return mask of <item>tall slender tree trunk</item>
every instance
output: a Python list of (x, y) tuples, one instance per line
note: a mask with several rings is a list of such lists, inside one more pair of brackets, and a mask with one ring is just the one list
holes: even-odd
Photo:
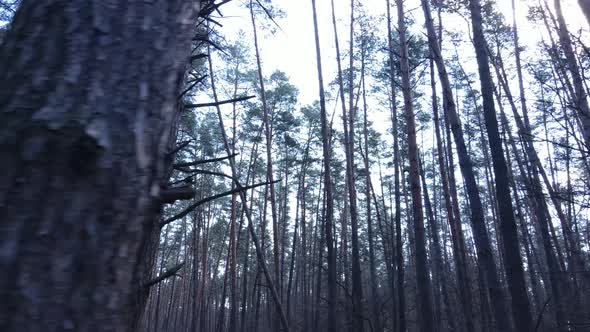
[(240, 324), (239, 328), (240, 332), (245, 332), (246, 328), (246, 320), (248, 304), (248, 283), (249, 261), (250, 235), (246, 232), (246, 239), (244, 247), (246, 248), (244, 255), (244, 262), (242, 268), (242, 288), (241, 299)]
[(356, 180), (354, 172), (355, 168), (354, 155), (355, 108), (354, 103), (354, 91), (353, 87), (354, 77), (354, 26), (355, 22), (354, 18), (355, 10), (354, 0), (350, 0), (350, 10), (349, 59), (349, 71), (350, 75), (348, 83), (349, 104), (348, 111), (348, 123), (344, 124), (345, 128), (348, 124), (348, 139), (346, 142), (346, 170), (348, 181), (349, 201), (351, 225), (352, 269), (352, 282), (353, 320), (352, 329), (356, 332), (364, 332), (363, 311), (362, 300), (363, 296), (362, 285), (362, 279), (360, 261), (360, 254), (358, 230), (358, 216), (357, 203)]
[[(337, 68), (337, 72), (338, 74), (337, 79), (339, 90), (340, 102), (342, 110), (342, 116), (344, 136), (345, 152), (347, 148), (346, 146), (349, 139), (348, 137), (347, 116), (345, 94), (341, 61), (340, 56), (340, 47), (334, 5), (334, 0), (331, 0), (331, 14), (334, 37)], [(341, 242), (340, 249), (342, 258), (341, 259), (342, 273), (344, 276), (344, 288), (348, 289), (349, 276), (348, 269), (348, 235), (347, 218), (349, 210), (348, 200), (345, 197), (344, 210), (341, 216)], [(346, 173), (345, 184), (345, 189), (348, 193), (348, 173)]]
[(421, 160), (419, 160), (420, 174), (421, 181), (424, 194), (424, 205), (426, 212), (431, 240), (431, 255), (434, 265), (432, 269), (433, 281), (434, 313), (435, 331), (440, 331), (442, 328), (442, 303), (443, 291), (446, 292), (446, 277), (443, 272), (441, 247), (437, 223), (430, 198), (426, 181), (425, 172)]
[(398, 30), (400, 42), (400, 58), (402, 81), (402, 86), (408, 142), (409, 178), (412, 201), (412, 208), (415, 243), (415, 260), (417, 287), (416, 302), (419, 309), (419, 326), (421, 331), (426, 332), (435, 331), (435, 326), (433, 318), (434, 314), (432, 306), (432, 290), (428, 267), (426, 248), (426, 243), (420, 179), (420, 169), (416, 133), (415, 116), (413, 107), (411, 86), (407, 36), (406, 35), (407, 31), (403, 4), (403, 0), (397, 0), (398, 20)]
[[(524, 176), (524, 167), (522, 166), (522, 162), (518, 155), (518, 151), (515, 144), (513, 135), (509, 129), (509, 123), (502, 106), (499, 102), (502, 125), (505, 127), (504, 136), (509, 138), (504, 140), (507, 142), (506, 144), (505, 150), (506, 154), (506, 158), (508, 165), (511, 165), (511, 160), (508, 145), (509, 144), (513, 151), (518, 167)], [(525, 232), (521, 231), (522, 235), (521, 237), (525, 252), (533, 296), (533, 305), (531, 309), (531, 313), (534, 313), (534, 308), (541, 308), (538, 299), (536, 281), (534, 276), (535, 272), (534, 266), (531, 264), (532, 260), (529, 247), (528, 242), (525, 236)], [(524, 215), (520, 201), (518, 191), (511, 167), (508, 167), (508, 175), (511, 187), (513, 190), (517, 214), (516, 217), (519, 218), (521, 230), (525, 222)], [(497, 92), (495, 97), (499, 99)]]
[[(436, 86), (434, 78), (434, 68), (431, 60), (431, 68), (432, 74), (431, 78), (433, 101), (433, 118), (435, 130), (436, 143), (438, 154), (438, 163), (447, 218), (451, 231), (451, 238), (452, 242), (453, 256), (456, 265), (457, 281), (459, 288), (461, 307), (464, 313), (465, 327), (466, 331), (474, 331), (472, 294), (469, 282), (466, 264), (467, 260), (464, 248), (465, 244), (460, 222), (458, 221), (452, 204), (446, 165), (444, 155), (445, 151), (443, 147), (442, 137), (440, 127), (440, 121)], [(450, 172), (454, 171), (451, 168)]]
[[(373, 329), (376, 331), (382, 331), (380, 313), (380, 301), (377, 282), (374, 241), (373, 224), (371, 213), (371, 178), (368, 139), (368, 124), (366, 92), (365, 79), (365, 74), (363, 69), (361, 81), (362, 85), (363, 111), (363, 125), (364, 147), (365, 187), (367, 223), (367, 230), (369, 253), (369, 272), (372, 301), (372, 305)], [(375, 209), (379, 209), (377, 205)]]
[[(238, 302), (237, 265), (237, 248), (240, 243), (239, 238), (242, 223), (241, 223), (238, 231), (238, 235), (236, 235), (237, 201), (237, 194), (232, 194), (231, 199), (229, 246), (230, 256), (230, 314), (228, 328), (229, 332), (233, 332), (237, 331), (238, 325)], [(232, 155), (236, 155), (236, 116), (236, 104), (234, 102), (232, 112), (232, 146), (231, 144)], [(239, 67), (240, 63), (236, 61), (236, 66), (234, 72), (235, 77), (233, 95), (233, 99), (237, 98), (238, 88)], [(232, 190), (236, 189), (235, 183), (232, 182), (231, 186)], [(239, 239), (236, 241), (236, 236)]]
[(315, 239), (319, 238), (319, 242), (316, 247), (317, 254), (316, 267), (317, 268), (316, 275), (316, 285), (314, 294), (315, 298), (313, 325), (313, 330), (316, 331), (320, 330), (320, 308), (322, 296), (322, 275), (323, 259), (325, 239), (324, 233), (325, 229), (325, 218), (321, 217), (326, 209), (325, 190), (322, 185), (324, 181), (324, 172), (323, 163), (320, 174), (320, 181), (316, 210)]
[(300, 260), (302, 280), (301, 279), (302, 296), (300, 304), (302, 308), (303, 322), (303, 330), (307, 330), (309, 327), (309, 314), (310, 310), (309, 299), (309, 279), (310, 281), (308, 270), (309, 263), (308, 250), (308, 239), (307, 210), (306, 205), (307, 197), (306, 174), (305, 171), (302, 175), (301, 213), (301, 251)]
[[(527, 172), (520, 161), (518, 162), (520, 174), (525, 180), (525, 186), (530, 197), (529, 200), (537, 222), (540, 226), (542, 241), (545, 250), (545, 254), (547, 261), (547, 266), (550, 272), (549, 281), (553, 300), (556, 304), (556, 312), (558, 325), (562, 325), (565, 321), (565, 314), (563, 310), (561, 285), (560, 268), (551, 244), (550, 235), (550, 226), (552, 223), (546, 205), (543, 204), (545, 199), (542, 190), (538, 177), (537, 169), (533, 164), (532, 171)], [(531, 150), (531, 146), (525, 146), (529, 139), (528, 132), (523, 123), (515, 107), (513, 102), (511, 102), (517, 125), (519, 126), (519, 131), (525, 133), (523, 139), (526, 151), (525, 157), (531, 154), (535, 149)], [(556, 253), (561, 252), (557, 246), (557, 241), (553, 240), (556, 247)], [(511, 101), (512, 99), (508, 89), (506, 89), (507, 95)], [(503, 114), (505, 124), (507, 120)], [(514, 145), (512, 149), (517, 149)], [(518, 155), (516, 155), (518, 161)]]
[[(291, 321), (291, 304), (292, 302), (291, 297), (294, 292), (295, 302), (297, 299), (297, 280), (299, 276), (299, 264), (296, 272), (295, 269), (295, 263), (298, 259), (300, 265), (301, 261), (302, 251), (297, 249), (297, 241), (300, 235), (299, 230), (299, 213), (301, 202), (302, 193), (304, 186), (303, 180), (306, 179), (304, 175), (306, 171), (311, 135), (310, 135), (303, 154), (301, 168), (298, 177), (298, 183), (296, 195), (295, 222), (292, 240), (292, 250), (289, 271), (287, 290), (286, 294), (287, 298), (286, 300), (287, 306), (287, 313), (289, 321)], [(295, 283), (293, 280), (295, 277)]]
[[(248, 223), (248, 230), (254, 245), (256, 254), (260, 268), (265, 276), (271, 297), (274, 302), (277, 314), (283, 329), (287, 332), (290, 330), (285, 311), (283, 309), (279, 294), (271, 276), (264, 258), (263, 250), (264, 246), (260, 242), (256, 233), (254, 227), (251, 209), (248, 205), (245, 191), (242, 189), (239, 193), (242, 204), (242, 209), (244, 210)], [(220, 107), (218, 103), (219, 99), (216, 91), (214, 75), (211, 75), (211, 86), (215, 102), (217, 103), (216, 109), (225, 150), (228, 156), (232, 156), (232, 151), (223, 120)], [(236, 164), (234, 158), (228, 158), (229, 162), (233, 181), (237, 188), (243, 188), (238, 178), (238, 174)], [(209, 67), (210, 73), (213, 73), (213, 67), (211, 57), (209, 57)], [(260, 232), (263, 236), (264, 231)]]
[[(504, 297), (498, 277), (496, 263), (494, 262), (490, 239), (486, 228), (481, 198), (473, 169), (473, 165), (466, 146), (449, 79), (432, 21), (428, 0), (422, 0), (422, 7), (424, 12), (428, 36), (428, 41), (436, 64), (443, 89), (443, 97), (445, 105), (446, 119), (454, 137), (459, 159), (459, 165), (464, 179), (471, 212), (471, 218), (476, 249), (481, 268), (485, 275), (484, 282), (490, 295), (498, 328), (503, 331), (510, 331), (510, 325), (506, 319), (507, 311)], [(457, 206), (456, 212), (459, 212), (456, 198), (453, 205)]]
[(394, 217), (395, 231), (395, 246), (391, 246), (395, 248), (395, 261), (397, 280), (398, 303), (397, 308), (398, 312), (393, 313), (394, 318), (399, 315), (399, 332), (406, 332), (405, 304), (404, 281), (404, 272), (403, 245), (401, 231), (401, 207), (400, 184), (400, 169), (398, 133), (398, 125), (397, 116), (395, 79), (396, 73), (394, 59), (393, 33), (392, 29), (391, 6), (390, 0), (386, 0), (387, 12), (388, 50), (391, 102), (391, 117), (392, 125), (393, 147), (394, 179), (394, 195), (395, 213)]
[(254, 40), (257, 69), (263, 113), (263, 119), (266, 142), (266, 164), (267, 180), (269, 189), (271, 209), (273, 245), (274, 271), (274, 277), (276, 286), (280, 297), (282, 288), (280, 265), (280, 255), (279, 230), (276, 202), (276, 195), (274, 183), (274, 175), (272, 157), (272, 139), (270, 119), (267, 102), (263, 75), (258, 40), (257, 29), (253, 7), (253, 2), (250, 0), (250, 13), (254, 35)]
[[(381, 242), (383, 250), (383, 257), (386, 268), (387, 277), (392, 301), (392, 321), (391, 323), (392, 329), (396, 329), (397, 316), (397, 307), (395, 287), (395, 257), (393, 249), (393, 234), (391, 233), (392, 227), (387, 227), (389, 223), (387, 216), (387, 207), (385, 203), (385, 191), (383, 179), (381, 171), (380, 160), (379, 161), (379, 175), (382, 197), (382, 203), (383, 213), (382, 215), (379, 209), (379, 205), (375, 191), (371, 180), (371, 189), (377, 217), (377, 224), (381, 238)], [(381, 322), (382, 329), (386, 329), (386, 322)]]
[[(517, 229), (510, 192), (510, 187), (508, 177), (508, 171), (499, 131), (493, 95), (494, 87), (489, 65), (488, 53), (482, 25), (481, 5), (479, 0), (471, 0), (469, 8), (471, 13), (474, 43), (478, 65), (483, 101), (483, 110), (492, 158), (496, 189), (496, 198), (498, 203), (503, 249), (507, 279), (512, 301), (512, 311), (516, 329), (520, 331), (533, 331), (533, 325), (529, 299), (527, 294), (522, 259), (520, 253), (519, 240), (517, 234)], [(495, 311), (501, 309), (494, 307)]]
[[(573, 49), (573, 45), (562, 10), (561, 0), (554, 0), (558, 25), (557, 30), (560, 43), (565, 55), (567, 68), (572, 77), (574, 92), (573, 96), (574, 100), (573, 101), (578, 114), (581, 125), (580, 129), (583, 135), (586, 150), (590, 152), (590, 107), (588, 103), (588, 97), (584, 85), (584, 80)], [(587, 10), (590, 6), (587, 0), (579, 0), (585, 2), (583, 8), (587, 16), (588, 14)], [(586, 19), (590, 19), (588, 15)]]
[(332, 229), (333, 229), (333, 215), (334, 211), (333, 204), (332, 181), (331, 169), (330, 138), (326, 108), (323, 81), (321, 54), (316, 9), (316, 0), (311, 0), (312, 4), (317, 67), (319, 87), (321, 132), (324, 172), (324, 192), (326, 203), (324, 215), (325, 238), (327, 251), (328, 278), (327, 282), (328, 292), (328, 331), (332, 332), (336, 332), (337, 328), (336, 311), (337, 284), (336, 275), (336, 259)]
[[(162, 289), (161, 287), (161, 283), (158, 283), (158, 285), (157, 290), (155, 295), (156, 297), (155, 312), (154, 327), (156, 331), (159, 330), (159, 308), (161, 296)], [(168, 227), (164, 233), (164, 240), (162, 248), (160, 249), (161, 253), (159, 268), (158, 267), (159, 272), (158, 275), (161, 275), (163, 271), (164, 267), (164, 261), (165, 255), (163, 251), (166, 247), (168, 239), (169, 227)]]

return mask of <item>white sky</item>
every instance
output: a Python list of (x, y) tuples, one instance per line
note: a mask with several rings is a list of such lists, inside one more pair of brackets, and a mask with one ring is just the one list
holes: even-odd
[[(302, 106), (318, 99), (318, 89), (315, 47), (311, 6), (311, 0), (273, 0), (273, 4), (285, 12), (287, 16), (277, 20), (281, 28), (274, 34), (262, 31), (259, 38), (264, 75), (268, 76), (275, 70), (285, 71), (292, 82), (299, 90), (299, 102)], [(316, 0), (325, 85), (335, 79), (337, 72), (330, 0)], [(252, 27), (246, 0), (236, 0), (222, 7), (222, 12), (226, 19), (219, 20), (223, 25), (220, 32), (230, 41), (235, 39), (239, 30), (246, 31), (245, 43), (253, 49)], [(538, 4), (540, 0), (517, 0), (517, 13), (521, 43), (525, 48), (523, 55), (523, 63), (538, 51), (535, 45), (546, 34), (544, 27), (535, 26), (526, 19), (529, 5)], [(476, 73), (476, 65), (473, 48), (468, 38), (471, 23), (455, 14), (443, 15), (443, 22), (445, 29), (460, 33), (464, 40), (459, 47), (459, 54), (463, 67), (470, 73)], [(348, 51), (350, 0), (334, 0), (338, 22), (338, 30), (341, 48), (341, 57)], [(588, 25), (575, 0), (561, 0), (564, 12), (571, 31), (575, 32), (581, 27), (587, 30)], [(376, 130), (384, 134), (390, 125), (389, 111), (377, 106), (377, 101), (369, 95), (369, 121), (373, 122)], [(424, 36), (423, 15), (419, 0), (406, 0), (404, 4), (407, 16), (411, 16), (417, 23), (410, 27), (410, 34)], [(383, 16), (386, 11), (386, 0), (360, 0), (361, 5), (373, 16)], [(512, 9), (510, 0), (497, 0), (496, 5), (505, 16), (507, 24), (512, 25)], [(433, 143), (429, 132), (419, 131), (418, 138), (426, 152)], [(386, 36), (386, 20), (375, 21), (375, 30), (378, 36)], [(444, 44), (449, 52), (444, 56), (448, 61), (455, 52), (453, 46), (447, 38)], [(397, 20), (396, 14), (395, 0), (390, 0), (394, 33)], [(328, 100), (328, 112), (334, 111), (337, 105)], [(430, 94), (429, 86), (418, 86), (426, 95)], [(509, 69), (514, 60), (506, 56), (505, 62)], [(342, 125), (338, 116), (334, 125), (339, 129)], [(424, 97), (420, 102), (427, 106), (430, 98)], [(381, 135), (384, 139), (389, 140), (391, 135)], [(258, 22), (266, 19), (260, 15)], [(381, 59), (386, 54), (376, 54)], [(477, 82), (473, 87), (479, 89)], [(347, 68), (347, 63), (343, 63), (343, 67)], [(518, 91), (515, 85), (512, 91)], [(515, 79), (510, 84), (516, 84)]]
[[(318, 99), (318, 89), (315, 47), (311, 6), (311, 0), (273, 0), (273, 4), (285, 12), (287, 17), (277, 20), (281, 28), (273, 36), (267, 32), (260, 33), (260, 43), (264, 74), (268, 76), (275, 70), (285, 71), (292, 82), (299, 90), (299, 101), (302, 106)], [(325, 85), (336, 77), (336, 66), (330, 0), (316, 0)], [(235, 39), (239, 30), (246, 31), (246, 43), (253, 49), (253, 42), (251, 34), (252, 27), (248, 11), (244, 5), (249, 0), (236, 0), (222, 7), (222, 12), (227, 19), (222, 19), (221, 33), (229, 40)], [(546, 34), (544, 27), (535, 26), (526, 19), (529, 5), (538, 5), (540, 0), (517, 0), (517, 20), (519, 27), (521, 46), (526, 47), (522, 57), (525, 64), (528, 57), (534, 57), (538, 51), (536, 45)], [(476, 64), (473, 55), (473, 48), (467, 38), (471, 23), (455, 15), (443, 15), (445, 29), (463, 33), (464, 43), (460, 45), (459, 53), (464, 68), (470, 72), (476, 72)], [(336, 15), (338, 19), (338, 28), (342, 56), (348, 49), (349, 0), (334, 0), (336, 7)], [(565, 16), (571, 32), (575, 32), (582, 28), (588, 31), (588, 24), (577, 4), (576, 0), (561, 0)], [(405, 0), (406, 15), (410, 16), (418, 23), (410, 27), (410, 34), (425, 34), (422, 26), (423, 14), (419, 0)], [(389, 114), (376, 109), (374, 101), (369, 101), (371, 110), (369, 116), (378, 131), (384, 133), (389, 126)], [(383, 16), (386, 11), (386, 0), (359, 0), (372, 16)], [(512, 9), (510, 0), (496, 0), (497, 8), (505, 15), (507, 24), (512, 25)], [(432, 144), (432, 139), (429, 133), (421, 132), (418, 137), (426, 152)], [(379, 36), (385, 36), (386, 27), (384, 20), (379, 23), (375, 20), (375, 30)], [(396, 19), (396, 8), (392, 7), (392, 19), (395, 31)], [(335, 126), (339, 129), (342, 125), (338, 117)], [(333, 111), (335, 106), (332, 102), (328, 107), (328, 111)], [(446, 44), (447, 49), (453, 48), (447, 39)], [(505, 59), (510, 67), (513, 59)], [(390, 135), (384, 135), (385, 140), (390, 140)], [(449, 60), (452, 54), (446, 54), (445, 58)], [(479, 90), (479, 84), (475, 83), (474, 88)], [(379, 53), (379, 58), (386, 55)], [(392, 6), (396, 0), (391, 0)], [(342, 64), (345, 69), (348, 64)], [(552, 4), (554, 0), (547, 0)], [(427, 103), (427, 97), (423, 102)]]
[[(300, 101), (304, 104), (309, 103), (318, 98), (315, 46), (313, 38), (313, 27), (311, 7), (311, 0), (273, 0), (274, 4), (286, 13), (286, 17), (278, 20), (281, 29), (274, 35), (264, 34), (265, 38), (260, 41), (264, 73), (269, 74), (276, 69), (286, 72), (294, 85), (300, 89)], [(316, 0), (320, 34), (325, 81), (330, 82), (336, 75), (336, 68), (330, 0)], [(243, 5), (244, 1), (237, 0), (223, 7), (223, 14), (229, 19), (221, 21), (224, 25), (222, 32), (231, 40), (236, 31), (243, 29), (249, 34), (251, 30), (251, 24), (248, 12)], [(533, 27), (526, 19), (528, 3), (536, 4), (538, 0), (516, 0), (518, 20), (522, 45), (532, 47), (541, 35), (538, 27)], [(336, 8), (336, 15), (339, 20), (339, 35), (342, 54), (348, 49), (349, 0), (334, 0)], [(562, 0), (567, 22), (571, 25), (573, 31), (587, 24), (575, 0)], [(419, 0), (405, 0), (405, 10), (420, 24), (413, 27), (412, 33), (422, 33), (423, 14)], [(360, 0), (372, 15), (383, 15), (385, 11), (385, 0)], [(461, 19), (443, 18), (445, 27), (455, 31), (466, 30), (467, 22)], [(496, 5), (505, 14), (508, 22), (512, 22), (511, 0), (497, 0)], [(383, 34), (387, 26), (383, 24), (374, 27)], [(392, 10), (394, 25), (396, 21), (396, 11), (395, 6)], [(391, 0), (392, 6), (395, 1)]]

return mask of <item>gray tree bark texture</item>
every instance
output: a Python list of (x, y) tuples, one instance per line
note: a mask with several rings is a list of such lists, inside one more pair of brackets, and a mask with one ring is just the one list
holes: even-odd
[(166, 0), (114, 0), (110, 1), (88, 0), (23, 0), (0, 50), (0, 196), (0, 331), (129, 331), (133, 322), (130, 311), (138, 300), (145, 266), (142, 260), (160, 212), (161, 179), (166, 173), (165, 161), (177, 109), (177, 91), (190, 50), (191, 34), (202, 1)]

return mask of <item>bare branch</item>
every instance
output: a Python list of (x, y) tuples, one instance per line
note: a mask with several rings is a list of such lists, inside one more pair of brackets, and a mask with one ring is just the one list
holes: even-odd
[(142, 287), (144, 288), (148, 288), (170, 277), (177, 275), (177, 273), (185, 264), (186, 263), (182, 262), (181, 263), (169, 269), (163, 273), (159, 276), (145, 283)]
[[(186, 208), (178, 214), (170, 218), (163, 220), (160, 224), (160, 228), (187, 215), (199, 206), (214, 200), (220, 198), (251, 189), (265, 185), (271, 184), (269, 182), (265, 182), (257, 184), (243, 187), (239, 186), (237, 188), (215, 195), (202, 199), (192, 204)], [(277, 180), (273, 182), (277, 182), (281, 180)]]
[(190, 186), (180, 186), (182, 187), (163, 188), (160, 193), (160, 200), (162, 204), (169, 204), (173, 203), (178, 200), (189, 200), (195, 196), (195, 190)]
[(175, 154), (179, 151), (181, 150), (190, 144), (191, 140), (188, 140), (181, 143), (176, 147), (174, 149), (167, 153), (169, 157)]
[(177, 168), (179, 171), (187, 173), (194, 173), (191, 177), (195, 174), (202, 174), (218, 176), (224, 177), (233, 180), (233, 177), (224, 173), (220, 172), (206, 170), (200, 169), (191, 169), (181, 168)]
[(252, 95), (253, 96), (246, 96), (217, 102), (201, 103), (191, 104), (187, 104), (186, 103), (185, 108), (190, 109), (194, 108), (209, 107), (215, 106), (232, 103), (248, 100), (257, 97)]
[(216, 158), (203, 160), (199, 160), (191, 162), (179, 163), (174, 164), (173, 168), (181, 168), (199, 165), (209, 163), (222, 161), (237, 156), (237, 154), (232, 154), (232, 155)]

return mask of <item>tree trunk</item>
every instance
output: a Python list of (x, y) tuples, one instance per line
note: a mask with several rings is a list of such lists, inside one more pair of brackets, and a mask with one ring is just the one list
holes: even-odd
[[(451, 236), (453, 253), (453, 257), (455, 261), (457, 277), (457, 281), (459, 288), (460, 299), (465, 321), (465, 330), (472, 331), (475, 329), (473, 321), (473, 310), (472, 295), (467, 272), (467, 260), (464, 249), (465, 245), (463, 233), (461, 227), (460, 221), (457, 220), (455, 211), (452, 204), (449, 183), (444, 155), (444, 151), (440, 126), (436, 85), (433, 77), (431, 77), (433, 100), (433, 118), (435, 130), (436, 144), (438, 155), (438, 162), (447, 218), (451, 231)], [(434, 76), (434, 68), (431, 61), (431, 70)]]
[(348, 123), (345, 122), (344, 126), (349, 126), (348, 133), (348, 139), (346, 143), (347, 152), (346, 157), (349, 198), (351, 223), (352, 271), (352, 280), (353, 322), (352, 327), (353, 331), (358, 332), (364, 331), (362, 298), (363, 298), (361, 269), (360, 262), (360, 254), (358, 228), (357, 194), (356, 187), (354, 153), (354, 130), (355, 114), (353, 85), (354, 79), (354, 58), (353, 54), (354, 36), (354, 0), (350, 0), (350, 33), (349, 56), (349, 71), (350, 75), (348, 83), (349, 104), (348, 111)]
[(312, 4), (317, 67), (319, 87), (320, 109), (321, 133), (322, 141), (323, 163), (324, 172), (323, 177), (326, 203), (324, 215), (325, 238), (327, 251), (328, 274), (327, 278), (328, 296), (328, 332), (334, 332), (337, 330), (336, 311), (337, 280), (336, 279), (336, 259), (332, 229), (333, 229), (333, 212), (334, 214), (333, 202), (332, 183), (330, 143), (330, 136), (326, 109), (324, 89), (321, 56), (316, 7), (316, 1), (312, 0)]
[[(590, 151), (590, 107), (588, 103), (587, 94), (584, 85), (584, 81), (574, 52), (572, 43), (562, 11), (561, 4), (561, 0), (554, 0), (557, 18), (559, 24), (557, 28), (560, 43), (565, 55), (567, 68), (572, 77), (574, 91), (573, 100), (575, 107), (578, 112), (581, 125), (580, 129), (583, 135), (585, 144), (586, 151)], [(586, 0), (583, 9), (585, 10), (585, 14), (588, 15), (586, 10), (589, 6), (587, 0)]]
[[(377, 282), (373, 226), (373, 221), (371, 215), (371, 178), (368, 139), (368, 125), (366, 93), (365, 78), (365, 74), (363, 69), (361, 81), (362, 85), (363, 111), (363, 125), (364, 149), (365, 185), (366, 208), (367, 220), (367, 231), (369, 254), (369, 272), (372, 301), (372, 321), (374, 326), (373, 329), (378, 332), (382, 330), (381, 323), (381, 318), (379, 312), (380, 301)], [(375, 209), (379, 209), (377, 205)]]
[(99, 1), (39, 1), (24, 0), (16, 15), (0, 49), (0, 102), (3, 106), (0, 141), (0, 216), (2, 221), (0, 269), (13, 272), (0, 275), (0, 329), (4, 331), (37, 331), (71, 329), (79, 331), (126, 331), (132, 324), (133, 308), (137, 308), (139, 289), (145, 270), (141, 254), (148, 244), (160, 210), (161, 180), (166, 171), (164, 163), (177, 109), (177, 90), (183, 77), (193, 26), (201, 2), (169, 1), (140, 2), (112, 1), (107, 5)]
[[(331, 15), (334, 35), (337, 69), (338, 76), (337, 77), (338, 86), (340, 91), (340, 101), (342, 109), (342, 120), (344, 124), (344, 137), (345, 151), (347, 149), (346, 145), (349, 139), (348, 136), (348, 129), (346, 125), (347, 121), (346, 102), (344, 92), (344, 88), (342, 68), (340, 57), (340, 50), (334, 6), (334, 0), (331, 0)], [(348, 267), (348, 237), (347, 218), (349, 210), (349, 202), (345, 197), (344, 202), (344, 210), (341, 216), (341, 242), (340, 249), (342, 258), (341, 259), (342, 273), (344, 276), (344, 288), (348, 289), (349, 278)], [(345, 180), (345, 190), (348, 191), (348, 173), (346, 173)], [(348, 160), (347, 162), (346, 167), (348, 167)]]
[[(246, 193), (242, 189), (239, 194), (242, 204), (242, 208), (246, 216), (248, 223), (248, 230), (254, 245), (259, 266), (265, 276), (272, 299), (275, 305), (275, 309), (277, 314), (277, 318), (285, 331), (289, 332), (289, 326), (285, 312), (283, 308), (277, 288), (271, 276), (263, 254), (264, 242), (260, 242), (256, 233), (254, 227), (251, 209), (247, 203)], [(228, 136), (226, 132), (216, 90), (214, 77), (212, 74), (211, 79), (211, 87), (216, 104), (216, 109), (222, 138), (225, 150), (228, 156), (232, 156), (232, 150), (230, 146)], [(239, 181), (236, 164), (233, 158), (228, 158), (232, 176), (232, 180), (235, 184), (237, 188), (243, 188)], [(213, 67), (211, 59), (209, 57), (209, 68), (211, 73)], [(258, 300), (257, 298), (256, 310), (258, 310)], [(264, 231), (262, 228), (261, 235), (264, 236)]]
[(417, 289), (416, 300), (419, 311), (419, 326), (421, 331), (426, 332), (435, 331), (435, 326), (433, 318), (432, 297), (431, 280), (430, 282), (426, 250), (426, 244), (420, 178), (420, 171), (416, 133), (415, 116), (413, 107), (408, 52), (407, 32), (404, 9), (402, 0), (397, 0), (398, 18), (398, 30), (400, 41), (400, 58), (402, 81), (402, 88), (408, 140), (409, 180), (412, 199), (412, 210), (415, 241), (415, 260)]
[(278, 236), (279, 230), (276, 203), (276, 196), (274, 182), (274, 176), (272, 158), (272, 136), (270, 126), (270, 118), (268, 112), (265, 87), (258, 42), (257, 30), (252, 0), (250, 3), (250, 12), (254, 35), (255, 52), (256, 56), (257, 69), (262, 105), (264, 126), (266, 142), (266, 151), (267, 157), (266, 164), (267, 180), (269, 188), (271, 208), (273, 245), (274, 271), (274, 281), (280, 296), (282, 288), (280, 265), (280, 246)]
[(439, 331), (442, 330), (441, 321), (442, 323), (442, 303), (441, 303), (444, 291), (446, 294), (446, 277), (443, 272), (441, 247), (436, 218), (434, 214), (426, 181), (425, 173), (421, 160), (419, 160), (420, 174), (421, 181), (424, 194), (424, 206), (426, 210), (429, 232), (430, 230), (431, 244), (430, 248), (432, 260), (434, 264), (433, 268), (431, 269), (433, 282), (434, 311), (435, 331)]
[[(481, 5), (479, 0), (471, 0), (469, 8), (471, 13), (473, 32), (473, 39), (478, 65), (483, 101), (483, 110), (491, 153), (496, 185), (496, 197), (498, 204), (506, 273), (512, 301), (512, 311), (516, 329), (520, 331), (533, 331), (533, 325), (528, 296), (526, 288), (523, 265), (521, 256), (516, 224), (510, 192), (508, 172), (497, 121), (493, 92), (494, 88), (489, 66), (487, 48), (482, 25)], [(494, 311), (503, 310), (494, 305)]]
[(391, 117), (392, 125), (393, 147), (394, 179), (394, 188), (395, 214), (394, 218), (395, 230), (395, 245), (394, 249), (395, 257), (395, 263), (397, 275), (397, 281), (398, 303), (397, 308), (400, 313), (393, 312), (394, 318), (399, 314), (399, 332), (406, 332), (405, 304), (404, 283), (404, 270), (403, 247), (401, 232), (401, 207), (400, 184), (400, 166), (399, 157), (398, 126), (396, 104), (395, 73), (393, 38), (390, 0), (386, 0), (387, 12), (388, 50), (391, 102)]
[[(467, 150), (448, 75), (442, 56), (432, 21), (428, 0), (422, 0), (422, 7), (424, 12), (428, 36), (428, 41), (436, 64), (443, 89), (443, 97), (445, 105), (446, 120), (452, 131), (459, 159), (459, 165), (465, 181), (466, 190), (469, 201), (474, 238), (478, 258), (485, 276), (484, 281), (486, 282), (494, 310), (495, 317), (499, 326), (500, 330), (506, 331), (510, 330), (509, 325), (506, 320), (507, 311), (505, 307), (505, 301), (498, 278), (496, 265), (493, 258), (491, 244), (485, 223), (482, 203), (475, 176), (471, 159)], [(459, 212), (456, 198), (453, 204), (457, 207), (454, 211)]]

